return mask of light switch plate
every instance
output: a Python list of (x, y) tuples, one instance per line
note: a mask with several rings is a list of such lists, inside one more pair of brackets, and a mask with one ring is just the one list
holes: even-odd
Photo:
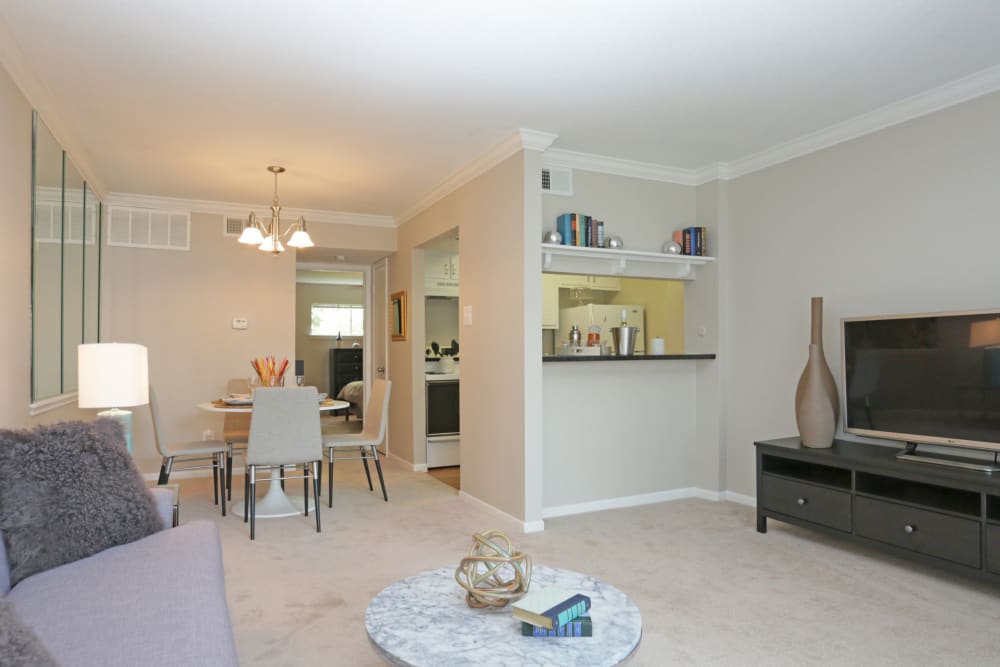
[(473, 320), (472, 309), (472, 305), (465, 305), (463, 308), (463, 321), (465, 326), (471, 326)]
[(245, 318), (234, 318), (232, 321), (232, 328), (239, 330), (244, 330), (248, 329), (248, 320)]

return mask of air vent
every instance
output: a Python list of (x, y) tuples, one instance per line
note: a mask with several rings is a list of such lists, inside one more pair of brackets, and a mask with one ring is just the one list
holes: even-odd
[(225, 217), (225, 229), (224, 234), (227, 236), (241, 236), (247, 221), (246, 219), (234, 217)]
[(541, 176), (541, 188), (543, 193), (556, 195), (569, 196), (573, 195), (572, 173), (572, 169), (558, 168), (543, 168)]
[(184, 212), (111, 206), (108, 215), (108, 245), (126, 247), (171, 250), (190, 250), (190, 213)]

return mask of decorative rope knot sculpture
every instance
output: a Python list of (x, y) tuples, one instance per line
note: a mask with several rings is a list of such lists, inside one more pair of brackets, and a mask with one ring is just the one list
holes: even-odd
[(509, 538), (501, 530), (491, 530), (473, 535), (473, 544), (467, 557), (463, 558), (455, 572), (455, 578), (458, 584), (467, 591), (466, 602), (471, 608), (505, 607), (510, 601), (519, 599), (528, 591), (531, 575), (531, 558), (526, 554), (516, 551)]

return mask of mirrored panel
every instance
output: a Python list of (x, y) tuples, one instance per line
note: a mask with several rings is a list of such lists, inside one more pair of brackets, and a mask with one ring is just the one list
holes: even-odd
[(83, 223), (83, 335), (85, 344), (99, 342), (100, 311), (99, 306), (99, 284), (101, 253), (101, 203), (91, 188), (85, 184), (84, 192)]
[(63, 355), (62, 362), (63, 374), (62, 393), (75, 392), (77, 385), (77, 346), (83, 342), (84, 320), (83, 304), (84, 300), (84, 186), (83, 177), (67, 157), (64, 162), (63, 211), (62, 229), (63, 233), (62, 254), (62, 337)]
[(33, 183), (32, 286), (33, 361), (32, 366), (32, 401), (38, 401), (62, 394), (62, 325), (61, 302), (62, 272), (62, 197), (63, 151), (49, 130), (36, 113), (34, 122)]

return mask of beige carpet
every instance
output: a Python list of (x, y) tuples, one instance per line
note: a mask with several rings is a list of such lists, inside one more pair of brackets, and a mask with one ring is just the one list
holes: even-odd
[[(863, 549), (772, 521), (767, 536), (754, 532), (753, 509), (728, 503), (689, 500), (547, 520), (545, 532), (529, 535), (508, 532), (518, 546), (533, 555), (536, 563), (587, 572), (603, 579), (629, 594), (643, 613), (644, 637), (630, 664), (779, 665), (986, 665), (1000, 662), (995, 636), (1000, 618), (1000, 589)], [(228, 596), (238, 651), (243, 665), (381, 665), (368, 643), (363, 616), (369, 600), (391, 581), (428, 569), (454, 565), (466, 553), (473, 531), (505, 526), (488, 512), (459, 498), (455, 490), (426, 475), (387, 465), (389, 504), (368, 490), (359, 461), (337, 464), (334, 511), (326, 510), (324, 494), (323, 532), (316, 535), (311, 517), (259, 520), (255, 543), (249, 541), (247, 526), (237, 516), (220, 517), (212, 503), (209, 480), (182, 480), (181, 519), (209, 518), (220, 527), (225, 555)]]

